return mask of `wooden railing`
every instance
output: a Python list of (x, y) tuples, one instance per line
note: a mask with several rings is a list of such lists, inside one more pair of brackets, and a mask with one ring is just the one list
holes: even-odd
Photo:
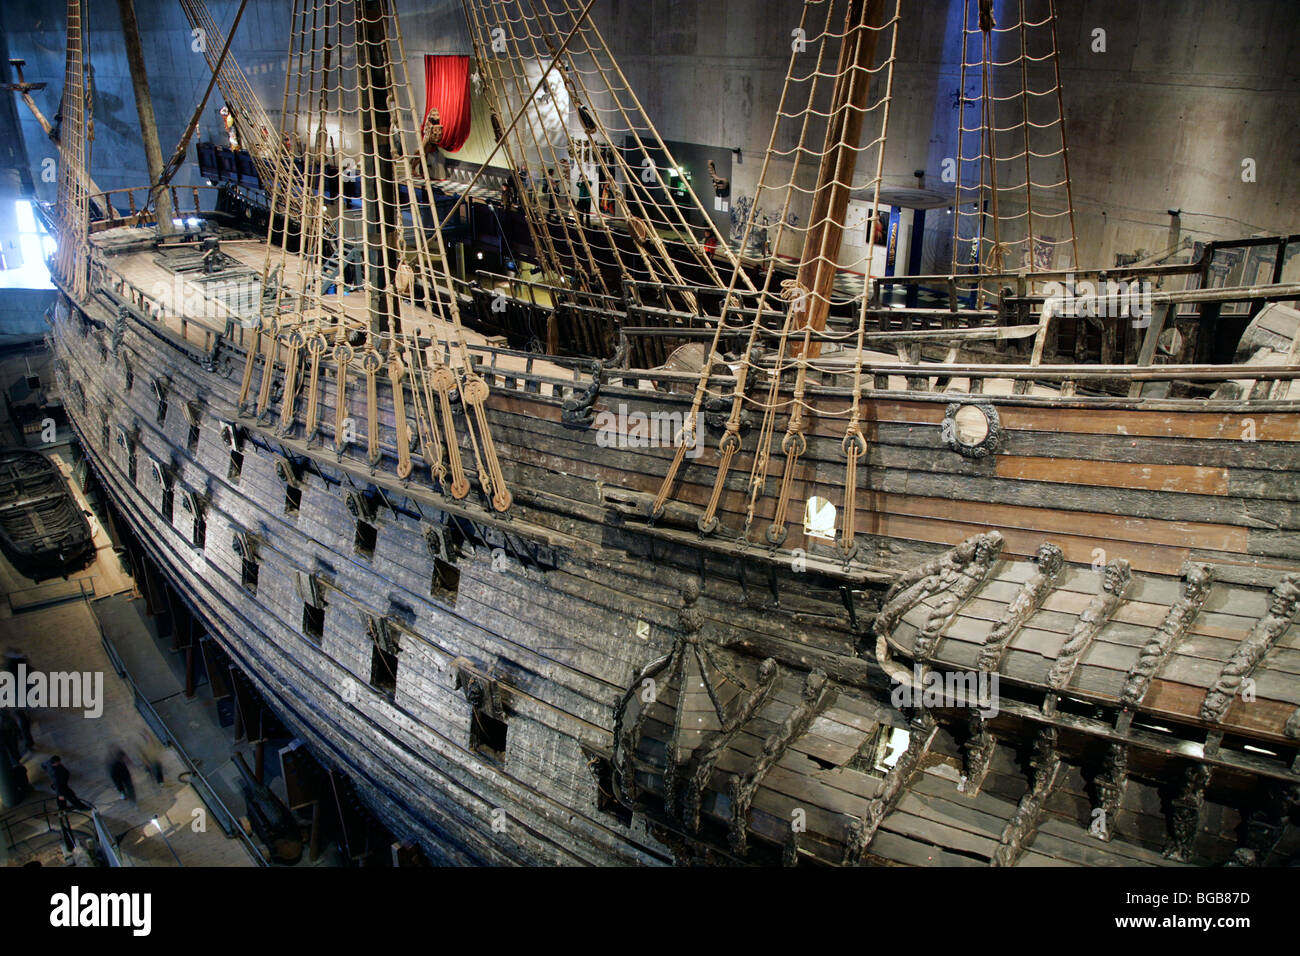
[[(119, 215), (96, 220), (90, 227), (92, 233), (127, 225), (138, 225), (157, 221), (151, 198), (151, 187), (143, 186), (118, 188), (91, 195), (89, 200), (105, 211), (112, 207)], [(174, 217), (182, 219), (189, 218), (200, 218), (216, 211), (214, 201), (205, 207), (203, 203), (204, 198), (213, 199), (219, 192), (218, 187), (200, 186), (167, 186), (171, 200)]]
[[(156, 298), (107, 265), (105, 259), (97, 254), (91, 258), (91, 287), (110, 290), (156, 324), (176, 333), (186, 342), (211, 353), (221, 338), (237, 330), (239, 344), (243, 345), (241, 316), (216, 299), (204, 297), (204, 307), (211, 307), (216, 321), (210, 322), (201, 317), (192, 315)], [(185, 280), (183, 276), (177, 275), (174, 280), (183, 288)]]

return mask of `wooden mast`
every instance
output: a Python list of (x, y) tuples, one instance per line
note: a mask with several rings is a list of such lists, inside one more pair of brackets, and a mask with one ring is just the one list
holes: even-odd
[[(845, 18), (846, 34), (841, 47), (818, 179), (798, 273), (799, 287), (806, 292), (804, 314), (799, 329), (810, 327), (818, 332), (825, 328), (857, 157), (857, 150), (869, 98), (873, 64), (885, 6), (884, 0), (849, 0)], [(808, 344), (808, 357), (815, 357), (820, 352), (820, 342), (814, 341)], [(797, 357), (802, 350), (802, 343), (795, 342), (791, 353)]]
[[(59, 141), (58, 133), (30, 94), (45, 89), (46, 83), (29, 83), (25, 79), (22, 71), (27, 62), (21, 58), (10, 58), (9, 63), (16, 71), (17, 79), (14, 83), (0, 84), (0, 89), (11, 91), (19, 94), (48, 138), (57, 146)], [(97, 185), (87, 170), (82, 170), (82, 176), (87, 192), (100, 203), (109, 218), (116, 218), (116, 212), (112, 205), (108, 196)]]
[[(118, 0), (128, 61), (130, 68), (150, 182), (156, 188), (162, 183), (164, 166), (140, 39), (137, 19), (133, 0)], [(164, 187), (157, 189), (154, 200), (159, 236), (172, 233), (174, 212), (170, 192)]]

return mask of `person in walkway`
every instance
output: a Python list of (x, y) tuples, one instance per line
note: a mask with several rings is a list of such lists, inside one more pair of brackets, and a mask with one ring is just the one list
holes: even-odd
[(124, 750), (118, 747), (111, 752), (107, 767), (110, 778), (122, 798), (134, 803), (136, 798), (133, 784), (128, 766), (128, 759)]
[(145, 770), (160, 787), (164, 781), (162, 762), (162, 755), (163, 749), (156, 739), (147, 732), (142, 732), (138, 753), (142, 765)]
[(554, 177), (555, 171), (553, 167), (548, 167), (543, 176), (541, 184), (541, 197), (540, 204), (545, 213), (548, 220), (555, 218), (557, 207), (556, 191)]
[(20, 763), (22, 755), (25, 750), (19, 723), (7, 707), (0, 711), (0, 757), (6, 760), (8, 764), (16, 765)]
[(75, 794), (70, 786), (70, 773), (62, 763), (60, 756), (55, 755), (43, 765), (50, 777), (52, 787), (56, 795), (60, 810), (66, 810), (71, 809), (87, 811), (92, 809), (92, 805), (84, 801)]
[[(18, 739), (21, 746), (15, 761), (24, 753), (34, 750), (34, 742), (31, 732), (31, 717), (23, 708), (9, 708), (8, 711), (12, 717), (17, 729)], [(21, 650), (10, 646), (4, 652), (2, 669), (12, 675), (15, 681), (20, 680), (20, 668), (27, 667), (29, 662)]]
[(580, 176), (578, 187), (577, 210), (584, 228), (590, 228), (590, 214), (592, 198), (589, 183), (585, 176)]

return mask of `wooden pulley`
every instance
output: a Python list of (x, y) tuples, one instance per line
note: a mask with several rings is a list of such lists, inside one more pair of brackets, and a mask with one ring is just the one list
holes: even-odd
[(373, 373), (378, 372), (383, 365), (383, 361), (381, 356), (375, 349), (367, 349), (363, 354), (361, 362), (362, 369), (367, 373)]
[(431, 376), (431, 382), (434, 388), (439, 392), (447, 392), (456, 387), (457, 384), (455, 375), (451, 369), (443, 364), (433, 369)]
[(490, 388), (484, 380), (476, 375), (466, 379), (461, 391), (462, 399), (467, 405), (479, 405), (486, 401), (490, 393)]
[(319, 356), (325, 353), (329, 346), (328, 339), (322, 334), (316, 333), (306, 338), (304, 344), (307, 352), (313, 356)]
[(642, 219), (635, 217), (629, 217), (626, 221), (628, 227), (632, 233), (636, 242), (640, 243), (644, 243), (649, 234), (648, 226)]
[(339, 342), (334, 349), (334, 358), (340, 365), (348, 363), (352, 361), (354, 357), (354, 352), (351, 346), (344, 342)]

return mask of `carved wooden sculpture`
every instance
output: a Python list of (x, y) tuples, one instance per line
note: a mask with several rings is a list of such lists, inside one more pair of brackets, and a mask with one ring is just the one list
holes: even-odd
[(997, 670), (1009, 644), (1031, 615), (1038, 610), (1059, 579), (1063, 567), (1064, 557), (1062, 550), (1054, 544), (1046, 543), (1039, 547), (1036, 557), (1037, 567), (1015, 596), (1000, 619), (991, 630), (977, 661), (978, 670), (990, 672)]
[[(971, 590), (981, 582), (1002, 548), (1002, 536), (995, 531), (967, 539), (952, 549), (901, 576), (887, 593), (887, 598), (875, 622), (877, 660), (888, 675), (901, 682), (911, 683), (910, 672), (893, 663), (888, 639), (904, 614), (924, 599), (950, 585), (970, 586)], [(937, 629), (934, 638), (960, 606), (960, 600)], [(972, 580), (965, 571), (971, 565), (977, 568), (978, 580)], [(927, 654), (933, 650), (932, 644), (928, 649), (922, 645)]]
[(1048, 672), (1047, 684), (1054, 689), (1061, 690), (1067, 686), (1082, 656), (1098, 633), (1118, 608), (1131, 582), (1131, 573), (1129, 562), (1123, 559), (1116, 559), (1106, 565), (1102, 573), (1101, 591), (1081, 614), (1071, 633)]
[(1211, 723), (1221, 722), (1233, 698), (1259, 662), (1290, 625), (1300, 604), (1300, 574), (1287, 574), (1273, 590), (1267, 611), (1225, 664), (1219, 677), (1208, 693), (1201, 709), (1201, 719)]
[(1094, 781), (1097, 797), (1097, 806), (1093, 809), (1094, 818), (1089, 827), (1090, 832), (1105, 842), (1110, 842), (1114, 835), (1114, 823), (1128, 783), (1128, 763), (1129, 749), (1127, 744), (1113, 742), (1108, 745), (1102, 770)]
[(887, 774), (872, 802), (865, 817), (852, 820), (848, 825), (844, 845), (844, 865), (859, 865), (881, 822), (898, 801), (923, 757), (928, 753), (938, 729), (938, 724), (928, 711), (922, 710), (913, 722), (907, 748)]
[(912, 656), (917, 661), (929, 661), (942, 633), (966, 601), (984, 582), (1002, 550), (1003, 542), (1000, 533), (992, 532), (976, 537), (974, 551), (970, 561), (964, 564), (951, 563), (942, 568), (938, 576), (940, 597), (915, 637)]
[(972, 798), (978, 794), (989, 769), (992, 757), (997, 747), (997, 739), (989, 730), (987, 719), (977, 710), (970, 710), (969, 725), (970, 734), (963, 749), (963, 762), (964, 776), (957, 789), (967, 796)]
[(1129, 708), (1136, 708), (1143, 700), (1155, 675), (1188, 630), (1203, 606), (1213, 580), (1212, 570), (1208, 565), (1198, 564), (1189, 567), (1186, 573), (1183, 594), (1171, 607), (1160, 627), (1142, 648), (1136, 661), (1127, 675), (1121, 697), (1123, 704)]
[(1030, 762), (1033, 774), (1031, 787), (1020, 801), (1014, 814), (1001, 835), (1000, 843), (991, 862), (991, 866), (1012, 866), (1017, 862), (1035, 833), (1045, 804), (1055, 785), (1062, 765), (1060, 755), (1056, 748), (1058, 732), (1055, 727), (1048, 726), (1041, 730), (1035, 742), (1033, 755)]
[(684, 801), (683, 821), (692, 832), (698, 832), (700, 825), (700, 811), (703, 795), (717, 762), (733, 743), (742, 729), (767, 700), (776, 683), (780, 671), (772, 658), (767, 658), (760, 667), (758, 687), (747, 697), (731, 723), (716, 734), (709, 744), (698, 749)]
[(803, 735), (816, 717), (833, 700), (834, 692), (828, 685), (826, 674), (818, 669), (808, 673), (799, 703), (784, 720), (778, 732), (765, 740), (762, 751), (744, 777), (733, 776), (730, 783), (730, 796), (732, 808), (732, 819), (729, 841), (732, 850), (742, 856), (746, 853), (750, 806), (759, 786), (766, 774), (777, 762), (793, 742)]
[(1181, 792), (1172, 801), (1169, 813), (1170, 838), (1163, 852), (1165, 858), (1178, 862), (1189, 862), (1192, 856), (1193, 846), (1199, 823), (1200, 813), (1205, 801), (1205, 791), (1211, 776), (1211, 770), (1208, 765), (1197, 763), (1187, 768)]

